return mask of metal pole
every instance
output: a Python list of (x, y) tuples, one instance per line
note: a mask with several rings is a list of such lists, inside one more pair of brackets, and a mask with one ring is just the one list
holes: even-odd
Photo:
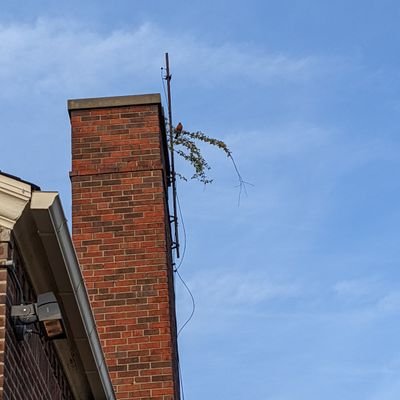
[(173, 205), (173, 216), (175, 239), (175, 246), (177, 258), (181, 257), (180, 256), (179, 247), (178, 228), (177, 205), (176, 180), (175, 168), (174, 163), (174, 146), (173, 139), (174, 141), (172, 118), (171, 92), (170, 82), (171, 78), (169, 66), (169, 58), (168, 53), (165, 53), (166, 67), (167, 94), (168, 100), (168, 114), (169, 136), (170, 154), (171, 170), (171, 174)]

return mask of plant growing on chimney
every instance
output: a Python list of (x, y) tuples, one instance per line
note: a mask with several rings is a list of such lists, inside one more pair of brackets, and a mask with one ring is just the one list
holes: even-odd
[[(224, 141), (211, 137), (200, 131), (192, 132), (183, 129), (182, 123), (181, 125), (180, 121), (176, 128), (175, 126), (172, 146), (175, 153), (181, 157), (193, 167), (194, 172), (190, 179), (194, 179), (199, 181), (204, 184), (212, 183), (213, 180), (207, 174), (211, 168), (201, 152), (200, 148), (197, 143), (200, 142), (213, 146), (223, 151), (231, 161), (239, 181), (240, 193), (241, 195), (242, 190), (246, 191), (246, 184), (251, 184), (244, 181), (241, 175), (231, 151)], [(176, 176), (186, 181), (189, 179), (187, 177), (175, 171)]]

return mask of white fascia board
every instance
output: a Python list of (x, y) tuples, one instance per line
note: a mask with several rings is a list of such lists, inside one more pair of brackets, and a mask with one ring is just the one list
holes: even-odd
[(0, 174), (0, 225), (9, 229), (12, 229), (28, 203), (31, 197), (31, 186), (28, 184)]
[[(89, 356), (82, 359), (86, 374), (90, 377), (97, 374), (101, 380), (89, 379), (94, 392), (99, 392), (99, 382), (103, 389), (103, 397), (108, 400), (114, 400), (115, 396), (106, 365), (89, 300), (83, 278), (69, 231), (58, 193), (54, 192), (33, 191), (31, 200), (30, 209), (37, 226), (38, 232), (48, 256), (50, 265), (54, 272), (54, 276), (61, 298), (68, 299), (70, 304), (71, 299), (77, 303), (72, 306), (79, 308), (80, 322), (73, 316), (75, 322), (72, 327), (75, 339), (79, 348)], [(67, 272), (69, 279), (65, 279), (65, 274), (56, 273), (61, 268)], [(82, 346), (90, 346), (90, 351), (83, 351)], [(63, 265), (59, 266), (61, 261)]]

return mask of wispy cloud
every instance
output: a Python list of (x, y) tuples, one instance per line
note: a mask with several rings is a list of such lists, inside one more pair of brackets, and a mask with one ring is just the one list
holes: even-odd
[(382, 297), (378, 302), (376, 306), (376, 312), (380, 314), (399, 314), (400, 312), (400, 291), (393, 291)]
[(375, 295), (376, 297), (377, 290), (380, 289), (377, 281), (370, 278), (366, 278), (364, 279), (356, 279), (346, 280), (340, 281), (335, 284), (333, 288), (334, 293), (341, 299), (350, 300), (356, 300), (368, 298)]
[(292, 298), (300, 295), (301, 289), (299, 283), (280, 281), (265, 275), (256, 270), (249, 272), (244, 272), (240, 273), (236, 271), (219, 270), (213, 273), (201, 274), (196, 274), (190, 281), (191, 286), (198, 296), (210, 303), (215, 304), (222, 304), (229, 305), (234, 307), (258, 305), (272, 301)]
[[(284, 54), (270, 54), (264, 51), (248, 48), (244, 45), (210, 45), (192, 36), (171, 34), (151, 24), (144, 24), (128, 31), (116, 31), (108, 33), (91, 32), (84, 27), (67, 21), (38, 20), (34, 25), (18, 24), (0, 25), (0, 81), (4, 90), (4, 84), (9, 89), (7, 94), (17, 91), (32, 90), (49, 92), (75, 90), (80, 88), (93, 89), (96, 85), (105, 86), (130, 77), (133, 87), (144, 80), (159, 73), (165, 51), (169, 51), (173, 54), (176, 73), (182, 75), (199, 85), (207, 85), (234, 77), (252, 81), (262, 84), (269, 84), (277, 79), (298, 80), (307, 79), (315, 61), (312, 57), (295, 58)], [(129, 81), (124, 81), (126, 87)]]
[[(256, 269), (245, 272), (217, 268), (212, 273), (209, 268), (203, 272), (194, 273), (187, 281), (196, 303), (196, 311), (189, 327), (202, 334), (212, 331), (221, 333), (227, 330), (229, 326), (237, 324), (239, 320), (245, 317), (252, 319), (256, 318), (279, 317), (279, 315), (275, 315), (277, 304), (287, 303), (301, 297), (304, 293), (301, 284), (293, 280), (278, 279)], [(178, 316), (179, 326), (183, 325), (192, 311), (192, 304), (185, 288), (179, 283), (177, 284)], [(214, 321), (210, 325), (210, 318)], [(186, 272), (182, 271), (184, 277)]]
[(296, 158), (319, 152), (325, 147), (331, 145), (335, 134), (331, 129), (301, 121), (286, 121), (282, 124), (273, 126), (268, 126), (262, 131), (250, 131), (233, 133), (227, 136), (227, 140), (233, 147), (237, 144), (240, 152), (252, 151), (257, 150), (254, 156), (261, 155), (266, 159), (273, 160), (284, 157)]
[(342, 314), (344, 318), (351, 316), (355, 321), (372, 322), (380, 318), (393, 318), (393, 314), (400, 314), (400, 291), (395, 287), (388, 283), (383, 282), (373, 277), (365, 277), (365, 278), (345, 280), (337, 282), (332, 288), (338, 300), (346, 303), (346, 312)]

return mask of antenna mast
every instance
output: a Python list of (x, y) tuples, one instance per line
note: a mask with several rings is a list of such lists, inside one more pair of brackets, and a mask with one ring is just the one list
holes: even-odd
[(172, 188), (173, 206), (173, 213), (172, 220), (174, 227), (175, 240), (172, 247), (176, 249), (176, 255), (178, 259), (180, 256), (179, 247), (178, 228), (177, 205), (176, 178), (175, 168), (174, 161), (174, 136), (172, 120), (171, 90), (171, 86), (170, 84), (172, 76), (170, 73), (169, 64), (169, 57), (168, 53), (165, 53), (166, 70), (166, 74), (165, 79), (167, 82), (168, 111), (168, 123), (169, 137), (171, 177)]

